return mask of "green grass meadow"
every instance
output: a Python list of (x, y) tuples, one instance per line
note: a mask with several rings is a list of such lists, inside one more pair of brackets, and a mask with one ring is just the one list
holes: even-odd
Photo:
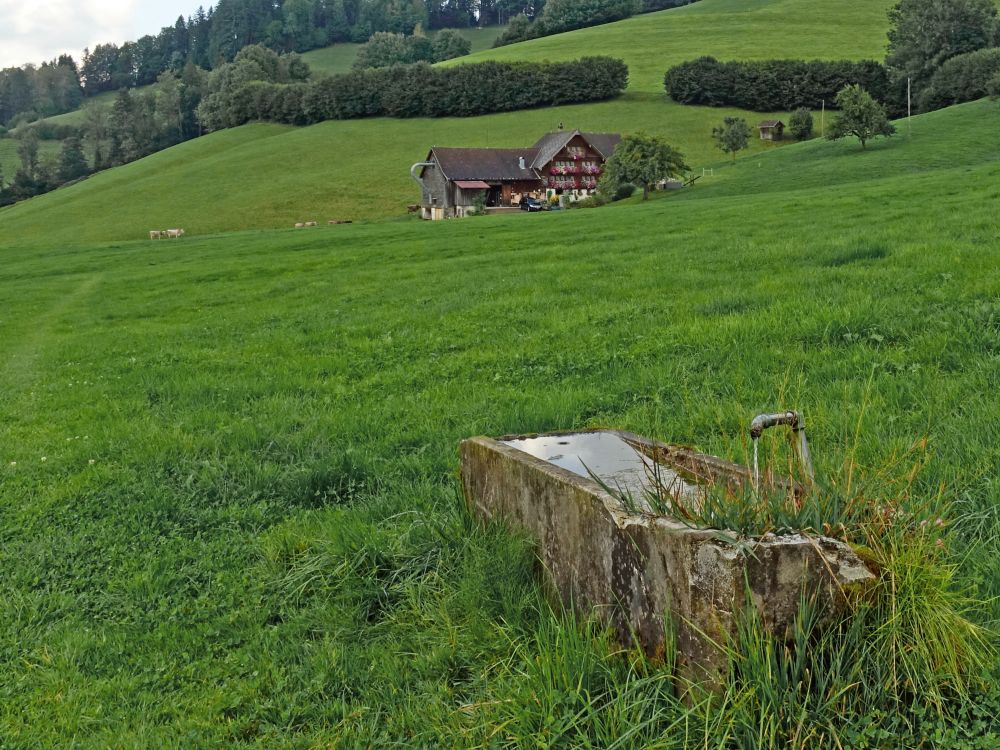
[[(514, 147), (529, 145), (558, 126), (601, 132), (648, 132), (662, 135), (683, 152), (692, 167), (713, 166), (723, 158), (711, 138), (712, 127), (728, 115), (745, 116), (751, 123), (788, 113), (749, 113), (738, 110), (680, 106), (668, 100), (662, 90), (662, 78), (669, 65), (707, 53), (723, 58), (778, 57), (882, 58), (890, 0), (847, 0), (833, 7), (815, 0), (702, 0), (689, 6), (474, 54), (460, 61), (484, 59), (569, 59), (592, 54), (621, 56), (631, 67), (630, 89), (616, 101), (540, 109), (469, 118), (439, 119), (332, 121), (305, 128), (284, 128), (269, 124), (255, 124), (198, 139), (21, 206), (0, 212), (9, 239), (22, 239), (41, 223), (56, 233), (52, 239), (119, 240), (138, 239), (152, 229), (180, 226), (197, 233), (290, 227), (302, 221), (338, 219), (367, 220), (406, 217), (406, 206), (419, 199), (419, 190), (409, 177), (409, 165), (423, 159), (432, 145)], [(777, 147), (754, 138), (749, 155), (765, 153)], [(115, 205), (111, 215), (101, 207)], [(339, 56), (338, 45), (327, 50)]]
[[(88, 181), (121, 198), (93, 220), (101, 196), (76, 187), (4, 212), (0, 307), (0, 747), (515, 748), (996, 747), (1000, 699), (995, 690), (949, 704), (947, 715), (857, 705), (850, 664), (859, 654), (816, 647), (829, 674), (845, 674), (843, 688), (790, 710), (771, 656), (736, 693), (688, 706), (674, 698), (668, 674), (614, 648), (600, 631), (567, 620), (544, 604), (530, 546), (499, 528), (481, 528), (468, 518), (457, 489), (457, 444), (470, 435), (618, 426), (746, 462), (748, 418), (760, 411), (795, 407), (805, 412), (819, 474), (834, 477), (849, 458), (878, 475), (926, 438), (928, 455), (913, 492), (944, 499), (952, 520), (943, 559), (956, 567), (958, 585), (991, 604), (970, 614), (985, 626), (996, 622), (1000, 575), (1000, 405), (1000, 218), (995, 206), (1000, 164), (989, 140), (997, 104), (982, 101), (915, 120), (913, 138), (895, 137), (863, 152), (854, 144), (813, 142), (738, 161), (686, 193), (599, 209), (425, 223), (414, 221), (186, 237), (179, 241), (122, 241), (127, 216), (146, 195), (137, 171), (160, 161), (170, 181), (203, 182), (201, 144), (230, 142), (236, 155), (321, 131), (255, 126), (204, 139)], [(202, 205), (204, 223), (231, 204)], [(357, 123), (360, 128), (404, 127), (413, 123)], [(771, 437), (768, 460), (784, 457)]]
[[(18, 142), (12, 138), (0, 138), (0, 167), (5, 183), (11, 183), (22, 162), (18, 154)], [(39, 158), (43, 162), (47, 159), (57, 159), (61, 150), (61, 141), (39, 141)]]
[(885, 51), (888, 9), (894, 4), (891, 0), (848, 0), (834, 4), (817, 0), (701, 0), (692, 4), (674, 9), (636, 16), (622, 21), (546, 37), (482, 52), (460, 59), (461, 63), (490, 59), (497, 60), (558, 61), (593, 54), (611, 54), (621, 58), (630, 66), (630, 90), (662, 94), (664, 73), (669, 66), (703, 55), (711, 55), (721, 59), (883, 59)]
[[(350, 71), (355, 61), (360, 44), (352, 43), (340, 43), (307, 52), (301, 55), (315, 74), (336, 74)], [(492, 26), (484, 28), (463, 28), (453, 29), (470, 42), (472, 54), (491, 48), (493, 43), (502, 32), (505, 27)], [(432, 40), (436, 32), (432, 31), (427, 34)]]

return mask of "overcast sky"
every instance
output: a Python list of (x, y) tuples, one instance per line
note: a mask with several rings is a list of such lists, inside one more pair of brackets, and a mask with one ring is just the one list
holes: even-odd
[(0, 0), (0, 68), (50, 60), (65, 52), (72, 54), (79, 64), (84, 48), (107, 42), (119, 43), (157, 32), (164, 26), (173, 24), (179, 15), (189, 16), (202, 3), (207, 9), (212, 0)]

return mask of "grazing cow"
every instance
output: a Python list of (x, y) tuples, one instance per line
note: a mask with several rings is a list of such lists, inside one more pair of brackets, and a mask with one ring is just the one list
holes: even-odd
[(304, 228), (305, 226), (305, 224), (300, 222), (294, 225), (295, 228)]
[(149, 233), (150, 240), (162, 239), (163, 235), (162, 231), (155, 230), (151, 230)]
[(166, 231), (167, 238), (179, 238), (185, 235), (185, 229), (170, 229)]
[(307, 228), (308, 227), (315, 227), (319, 224), (315, 221), (311, 221), (306, 223)]

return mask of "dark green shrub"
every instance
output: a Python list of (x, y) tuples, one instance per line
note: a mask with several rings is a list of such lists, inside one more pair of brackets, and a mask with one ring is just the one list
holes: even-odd
[(464, 56), (470, 54), (471, 50), (471, 43), (457, 32), (451, 29), (442, 29), (435, 37), (433, 41), (433, 61), (438, 62)]
[(630, 183), (626, 183), (615, 186), (611, 200), (616, 201), (623, 200), (632, 197), (637, 190), (637, 186)]
[(736, 62), (721, 62), (711, 57), (702, 57), (673, 67), (667, 71), (664, 81), (666, 91), (673, 100), (683, 104), (737, 107), (754, 111), (766, 112), (818, 107), (823, 101), (832, 102), (841, 89), (850, 84), (860, 84), (877, 99), (883, 100), (888, 96), (890, 87), (887, 70), (879, 62), (772, 60)]
[(989, 81), (987, 88), (987, 93), (994, 99), (1000, 98), (1000, 73), (998, 73)]
[(309, 84), (252, 81), (239, 82), (229, 76), (229, 86), (219, 86), (217, 94), (200, 108), (201, 121), (209, 130), (236, 126), (252, 120), (264, 119), (293, 124), (306, 124), (335, 119), (352, 119), (377, 116), (406, 117), (464, 117), (543, 106), (604, 100), (617, 96), (627, 86), (628, 68), (622, 61), (602, 56), (564, 63), (511, 63), (489, 62), (438, 69), (425, 63), (387, 68), (365, 69), (323, 78)]
[(793, 138), (800, 141), (808, 139), (812, 136), (813, 130), (813, 118), (810, 110), (806, 108), (799, 108), (789, 117), (789, 131)]
[(990, 94), (990, 82), (1000, 71), (1000, 48), (980, 50), (954, 57), (944, 63), (932, 76), (927, 86), (920, 94), (917, 107), (922, 111), (931, 111), (959, 103), (978, 99)]

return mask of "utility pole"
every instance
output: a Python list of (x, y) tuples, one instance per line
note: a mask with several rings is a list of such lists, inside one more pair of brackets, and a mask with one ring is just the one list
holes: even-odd
[(826, 99), (822, 100), (821, 123), (821, 138), (825, 136), (825, 100)]
[(908, 115), (907, 113), (908, 135), (911, 140), (912, 138), (912, 121), (911, 117), (912, 113), (911, 100), (911, 78), (907, 77), (907, 107)]

